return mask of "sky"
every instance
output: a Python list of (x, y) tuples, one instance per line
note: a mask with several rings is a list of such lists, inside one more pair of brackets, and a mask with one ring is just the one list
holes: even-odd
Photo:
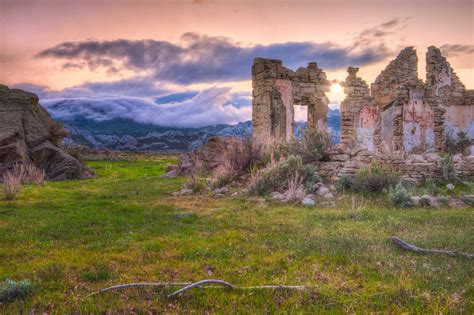
[[(222, 123), (233, 124), (251, 119), (251, 64), (254, 57), (280, 58), (284, 65), (295, 70), (315, 60), (331, 80), (345, 80), (347, 66), (357, 66), (361, 68), (358, 74), (370, 84), (389, 62), (405, 46), (414, 46), (418, 53), (420, 79), (425, 77), (424, 57), (428, 46), (434, 45), (440, 48), (467, 88), (474, 89), (474, 1), (470, 0), (355, 0), (349, 1), (309, 0), (196, 0), (0, 0), (0, 83), (34, 92), (40, 96), (40, 103), (58, 117), (86, 115), (98, 120), (127, 117), (140, 122), (179, 127), (197, 127)], [(345, 96), (336, 83), (327, 95), (335, 108)], [(303, 113), (298, 110), (297, 119), (301, 119)]]

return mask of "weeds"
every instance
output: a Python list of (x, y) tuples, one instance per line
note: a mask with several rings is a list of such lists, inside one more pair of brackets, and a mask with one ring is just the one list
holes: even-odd
[(330, 147), (330, 139), (327, 133), (323, 132), (316, 128), (307, 128), (305, 132), (301, 141), (294, 139), (289, 143), (289, 153), (294, 155), (301, 156), (303, 163), (312, 163), (317, 162), (323, 160), (327, 158), (327, 153)]

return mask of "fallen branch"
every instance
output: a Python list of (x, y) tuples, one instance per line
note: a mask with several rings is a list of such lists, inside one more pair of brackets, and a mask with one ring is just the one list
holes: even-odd
[[(234, 285), (228, 282), (222, 280), (212, 279), (207, 279), (192, 283), (136, 283), (124, 284), (108, 287), (92, 293), (86, 297), (90, 297), (104, 292), (126, 288), (135, 287), (182, 287), (182, 288), (168, 295), (168, 297), (172, 297), (177, 296), (190, 289), (199, 287), (204, 289), (213, 288), (213, 289), (228, 288), (234, 290), (247, 290), (270, 289), (304, 290), (308, 287), (304, 286), (278, 285), (264, 285), (260, 286), (240, 287)], [(216, 284), (218, 285), (203, 286), (207, 284)]]
[(426, 249), (415, 246), (407, 243), (397, 237), (392, 237), (391, 239), (394, 244), (406, 250), (415, 252), (420, 253), (427, 253), (442, 254), (454, 257), (459, 256), (469, 258), (474, 258), (474, 254), (467, 253), (454, 251), (445, 250), (431, 249)]
[(229, 288), (233, 289), (237, 288), (233, 285), (225, 281), (221, 280), (208, 279), (206, 280), (202, 280), (184, 287), (169, 295), (168, 296), (168, 297), (172, 297), (180, 294), (186, 291), (195, 287), (199, 287), (205, 284), (209, 283), (213, 283), (221, 285)]
[(136, 287), (185, 287), (192, 284), (193, 283), (131, 283), (129, 284), (125, 284), (117, 285), (105, 288), (87, 295), (87, 297), (88, 297), (102, 293), (108, 291), (116, 290), (125, 288)]

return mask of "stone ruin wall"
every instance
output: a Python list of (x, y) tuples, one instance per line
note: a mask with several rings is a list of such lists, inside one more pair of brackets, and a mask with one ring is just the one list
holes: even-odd
[[(341, 143), (332, 149), (329, 156), (329, 161), (321, 164), (320, 174), (334, 179), (344, 175), (351, 176), (361, 167), (374, 160), (392, 165), (406, 181), (419, 182), (426, 177), (439, 178), (438, 158), (436, 153), (443, 150), (446, 137), (456, 138), (459, 131), (465, 131), (472, 142), (474, 138), (474, 91), (466, 89), (438, 48), (430, 46), (426, 54), (426, 78), (425, 82), (418, 78), (418, 58), (412, 46), (402, 50), (377, 77), (370, 87), (366, 82), (357, 76), (358, 68), (348, 67), (348, 77), (341, 84), (347, 97), (341, 104)], [(308, 106), (308, 126), (326, 129), (326, 116), (328, 109), (328, 100), (324, 92), (329, 90), (329, 83), (324, 72), (314, 63), (309, 63), (308, 68), (300, 68), (295, 72), (282, 66), (282, 62), (278, 60), (256, 58), (252, 68), (253, 90), (253, 141), (268, 143), (277, 140), (289, 140), (293, 135), (294, 113), (293, 105)], [(464, 179), (473, 179), (474, 171), (474, 153), (471, 146), (471, 156), (455, 155), (454, 160), (457, 173)]]
[(282, 66), (282, 61), (271, 59), (255, 58), (252, 70), (253, 103), (252, 104), (253, 140), (259, 143), (268, 143), (283, 140), (288, 141), (293, 137), (294, 123), (294, 105), (308, 106), (308, 126), (327, 130), (327, 125), (326, 117), (328, 109), (328, 99), (324, 92), (329, 91), (330, 82), (326, 78), (326, 74), (313, 62), (309, 63), (307, 68), (300, 67), (296, 72)]

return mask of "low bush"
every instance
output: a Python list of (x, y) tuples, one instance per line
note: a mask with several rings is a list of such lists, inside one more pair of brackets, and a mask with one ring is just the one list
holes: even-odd
[(337, 191), (342, 192), (348, 191), (352, 189), (353, 187), (353, 179), (346, 175), (342, 175), (335, 183), (335, 187)]
[(33, 290), (33, 286), (31, 281), (27, 280), (15, 281), (10, 279), (6, 279), (6, 280), (0, 283), (0, 303), (9, 302), (16, 299), (22, 299), (26, 297), (31, 294)]
[(439, 204), (444, 206), (448, 206), (449, 204), (450, 199), (446, 196), (438, 196), (436, 199)]
[(459, 179), (456, 173), (454, 164), (451, 155), (443, 155), (438, 161), (438, 166), (441, 172), (442, 178), (446, 181), (452, 183), (460, 182), (459, 181)]
[(290, 155), (288, 158), (275, 162), (270, 163), (267, 167), (252, 174), (252, 182), (249, 188), (250, 192), (253, 193), (263, 195), (275, 191), (279, 191), (281, 192), (288, 189), (289, 185), (289, 180), (298, 175), (305, 188), (309, 190), (314, 184), (317, 179), (314, 166), (310, 164), (303, 164), (302, 158), (299, 156)]
[(330, 138), (328, 134), (316, 128), (307, 128), (305, 131), (301, 141), (294, 139), (291, 140), (288, 146), (288, 150), (290, 154), (300, 156), (302, 159), (303, 163), (314, 163), (323, 160), (327, 158), (327, 154), (330, 148)]
[(389, 166), (387, 166), (377, 161), (373, 161), (368, 165), (359, 169), (356, 174), (354, 178), (353, 185), (353, 189), (358, 192), (369, 193), (379, 193), (389, 189), (394, 186), (399, 182), (399, 177), (397, 173)]
[(454, 154), (463, 153), (470, 144), (471, 142), (467, 133), (463, 131), (461, 131), (457, 133), (457, 137), (456, 138), (451, 135), (453, 134), (449, 134), (446, 136), (445, 145), (445, 151), (452, 155)]
[(411, 199), (411, 195), (405, 187), (400, 183), (398, 183), (394, 188), (390, 190), (389, 197), (393, 205), (397, 207), (404, 208), (408, 208), (413, 206), (412, 200)]

